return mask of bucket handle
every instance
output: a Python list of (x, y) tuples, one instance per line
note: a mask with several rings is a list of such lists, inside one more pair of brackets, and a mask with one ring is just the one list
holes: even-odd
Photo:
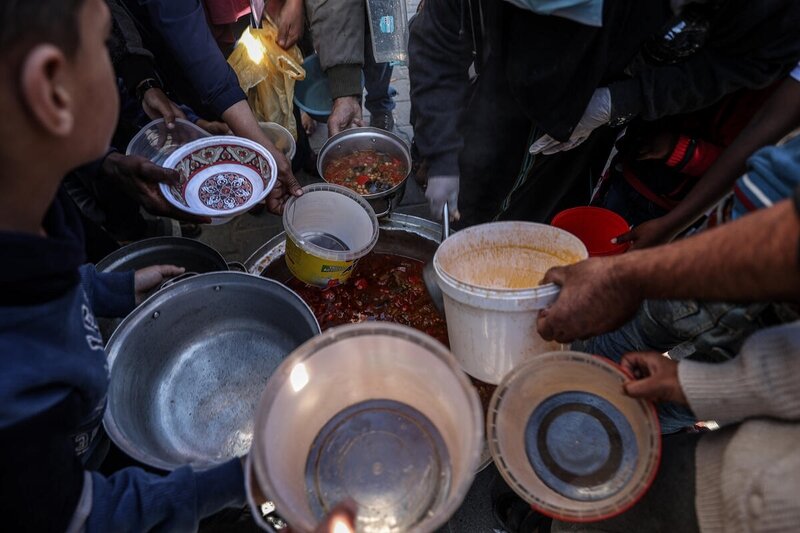
[(227, 262), (227, 266), (230, 271), (234, 271), (246, 273), (249, 273), (247, 268), (243, 263), (236, 261), (230, 261), (232, 262)]
[(539, 286), (538, 288), (541, 292), (540, 301), (543, 309), (553, 304), (557, 300), (561, 290), (561, 287), (558, 285), (553, 283), (549, 283)]
[(169, 287), (178, 282), (198, 275), (198, 273), (194, 272), (184, 272), (184, 273), (169, 279), (165, 281), (159, 286), (158, 291), (162, 290)]

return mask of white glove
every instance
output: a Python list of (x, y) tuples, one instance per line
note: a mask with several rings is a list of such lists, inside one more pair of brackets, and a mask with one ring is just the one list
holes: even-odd
[(529, 150), (531, 154), (537, 154), (550, 155), (558, 152), (570, 150), (584, 142), (595, 129), (609, 123), (611, 115), (611, 100), (609, 88), (600, 88), (595, 90), (583, 115), (573, 132), (568, 141), (560, 142), (547, 135), (545, 135), (532, 144)]
[(460, 176), (436, 176), (428, 178), (427, 187), (425, 195), (429, 202), (430, 210), (431, 214), (435, 220), (441, 220), (442, 218), (444, 203), (448, 204), (450, 216), (450, 220), (458, 220), (460, 216), (457, 205)]

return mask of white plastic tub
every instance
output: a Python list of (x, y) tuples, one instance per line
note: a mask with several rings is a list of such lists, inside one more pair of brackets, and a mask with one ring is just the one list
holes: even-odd
[[(483, 431), (482, 411), (477, 393), (446, 347), (421, 332), (397, 324), (370, 322), (333, 328), (303, 344), (289, 356), (269, 379), (257, 410), (250, 458), (258, 487), (274, 502), (278, 513), (299, 531), (311, 531), (336, 504), (350, 497), (358, 506), (357, 532), (399, 531), (430, 532), (437, 530), (460, 506), (474, 478), (482, 447)], [(426, 419), (382, 414), (381, 403), (396, 402)], [(365, 402), (372, 402), (371, 412), (351, 410)]]
[(560, 291), (556, 285), (538, 285), (545, 272), (552, 267), (577, 262), (588, 257), (586, 248), (579, 239), (567, 232), (547, 225), (524, 222), (498, 222), (471, 227), (456, 233), (441, 244), (433, 260), (438, 283), (443, 292), (451, 350), (469, 375), (487, 383), (498, 384), (506, 374), (521, 362), (535, 355), (560, 349), (560, 345), (543, 340), (536, 331), (537, 312), (554, 301)]

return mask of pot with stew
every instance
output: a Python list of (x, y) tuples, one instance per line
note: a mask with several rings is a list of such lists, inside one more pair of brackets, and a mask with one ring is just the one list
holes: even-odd
[(317, 161), (317, 170), (324, 180), (330, 183), (347, 187), (358, 193), (371, 204), (380, 217), (388, 215), (401, 199), (405, 189), (405, 182), (411, 171), (411, 157), (408, 145), (399, 137), (389, 132), (376, 128), (364, 127), (345, 130), (330, 138), (321, 149)]

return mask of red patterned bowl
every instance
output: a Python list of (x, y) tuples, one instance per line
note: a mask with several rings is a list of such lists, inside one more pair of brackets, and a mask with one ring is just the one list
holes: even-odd
[(249, 140), (233, 136), (215, 136), (191, 142), (179, 148), (164, 162), (164, 166), (178, 171), (180, 182), (178, 186), (172, 186), (162, 183), (160, 189), (167, 201), (182, 211), (196, 215), (212, 217), (212, 223), (222, 223), (249, 210), (264, 199), (273, 188), (277, 179), (277, 168), (274, 158), (263, 146)]

